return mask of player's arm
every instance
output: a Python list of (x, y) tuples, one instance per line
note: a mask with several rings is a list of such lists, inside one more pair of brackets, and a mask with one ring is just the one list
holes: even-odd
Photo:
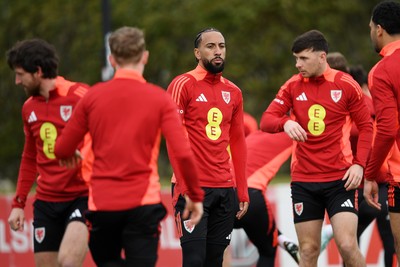
[(238, 211), (237, 218), (239, 219), (243, 217), (247, 211), (249, 203), (249, 199), (247, 181), (245, 174), (246, 161), (247, 157), (247, 152), (244, 132), (243, 119), (243, 103), (241, 93), (240, 95), (240, 99), (237, 106), (235, 108), (232, 118), (230, 132), (230, 146), (233, 168), (235, 172), (236, 186), (239, 201), (239, 205), (240, 210)]
[[(185, 124), (184, 118), (186, 111), (186, 104), (191, 100), (188, 100), (188, 88), (193, 86), (192, 79), (191, 81), (190, 76), (180, 75), (175, 78), (169, 85), (167, 89), (167, 93), (171, 96), (176, 105), (176, 111), (179, 115), (179, 117), (183, 125)], [(166, 140), (168, 155), (171, 164), (173, 169), (175, 178), (179, 188), (187, 188), (181, 172), (177, 161), (175, 156), (172, 152), (172, 149), (169, 149), (170, 143), (169, 145), (170, 140)], [(185, 135), (187, 136), (186, 128), (185, 130)]]
[(165, 95), (165, 104), (163, 108), (161, 130), (168, 144), (169, 155), (170, 155), (175, 159), (177, 164), (173, 167), (178, 168), (177, 173), (181, 174), (183, 182), (186, 184), (186, 190), (182, 193), (187, 193), (193, 201), (202, 201), (203, 197), (203, 192), (199, 185), (199, 181), (197, 167), (195, 163), (194, 156), (190, 146), (188, 138), (185, 132), (185, 129), (176, 110), (176, 106), (171, 99), (169, 95)]
[[(186, 103), (188, 100), (188, 92), (193, 85), (193, 81), (191, 76), (182, 75), (177, 77), (168, 85), (167, 91), (171, 96), (173, 100), (176, 104), (178, 108), (178, 112), (179, 111), (185, 112)], [(183, 122), (184, 113), (180, 113)]]
[(366, 179), (371, 180), (375, 179), (377, 177), (379, 170), (386, 158), (396, 139), (398, 126), (397, 116), (392, 115), (397, 113), (397, 102), (389, 84), (387, 84), (385, 79), (374, 78), (371, 90), (376, 116), (376, 133), (371, 153), (370, 160), (369, 160), (365, 175)]
[(202, 202), (204, 197), (204, 193), (199, 184), (199, 180), (197, 168), (192, 150), (191, 150), (188, 138), (183, 125), (176, 111), (176, 105), (171, 99), (169, 95), (165, 95), (165, 105), (163, 105), (161, 130), (168, 144), (168, 154), (175, 159), (176, 164), (174, 164), (174, 171), (180, 174), (182, 181), (184, 184), (182, 194), (188, 197), (183, 216), (187, 216), (190, 210), (192, 213), (190, 219), (193, 224), (197, 224), (201, 219), (203, 212)]
[(397, 102), (386, 77), (376, 77), (373, 72), (369, 74), (369, 84), (373, 100), (376, 117), (376, 132), (370, 158), (365, 171), (364, 192), (364, 197), (369, 205), (378, 209), (382, 209), (379, 202), (379, 193), (378, 186), (375, 180), (381, 167), (394, 143), (397, 135), (398, 123), (395, 116), (392, 115), (397, 113)]
[(292, 101), (288, 86), (295, 77), (289, 80), (281, 87), (279, 92), (263, 114), (260, 124), (260, 130), (271, 133), (275, 133), (284, 131), (292, 140), (303, 142), (307, 140), (307, 134), (305, 130), (301, 127), (299, 123), (291, 119), (288, 112), (292, 109)]
[(370, 111), (364, 99), (363, 95), (362, 90), (357, 83), (352, 84), (346, 83), (349, 87), (348, 95), (350, 94), (348, 108), (349, 106), (350, 115), (356, 126), (358, 130), (357, 153), (353, 160), (353, 164), (358, 164), (365, 169), (371, 149), (373, 133), (373, 121), (371, 117)]
[(280, 89), (273, 101), (270, 104), (263, 114), (260, 123), (260, 129), (263, 131), (273, 133), (281, 132), (284, 130), (284, 126), (287, 121), (290, 120), (289, 113), (292, 107), (292, 103), (291, 98), (288, 87), (292, 78), (285, 83)]
[(17, 182), (16, 194), (12, 202), (12, 210), (9, 217), (8, 221), (11, 229), (16, 230), (23, 230), (25, 218), (23, 209), (24, 209), (29, 192), (36, 179), (37, 175), (36, 160), (36, 146), (34, 137), (31, 134), (27, 126), (24, 126), (25, 138), (25, 142), (21, 160), (19, 174)]
[(358, 188), (361, 183), (368, 158), (371, 149), (372, 137), (372, 120), (370, 113), (363, 96), (362, 90), (356, 82), (348, 82), (347, 77), (345, 75), (342, 79), (344, 83), (343, 88), (348, 87), (347, 94), (349, 96), (348, 105), (351, 118), (355, 123), (359, 131), (357, 145), (357, 153), (353, 160), (353, 164), (346, 172), (342, 179), (346, 181), (344, 187), (348, 190), (352, 190)]
[(67, 159), (73, 157), (75, 157), (75, 153), (78, 146), (83, 139), (88, 130), (87, 122), (87, 118), (84, 105), (82, 99), (76, 106), (75, 110), (69, 122), (68, 122), (63, 130), (61, 135), (57, 138), (55, 146), (55, 154), (58, 159)]

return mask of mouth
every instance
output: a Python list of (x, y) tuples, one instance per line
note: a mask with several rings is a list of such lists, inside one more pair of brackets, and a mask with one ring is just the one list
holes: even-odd
[(306, 76), (306, 71), (299, 70), (299, 73), (304, 76), (305, 74)]
[(223, 59), (219, 57), (217, 57), (212, 60), (215, 64), (222, 64), (223, 63)]

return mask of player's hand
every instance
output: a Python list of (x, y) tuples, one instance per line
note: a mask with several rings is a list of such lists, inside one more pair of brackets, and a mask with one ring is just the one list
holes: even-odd
[(307, 134), (306, 132), (297, 122), (292, 120), (288, 120), (284, 125), (284, 131), (292, 140), (300, 142), (305, 142), (307, 139)]
[(381, 210), (381, 204), (378, 202), (379, 198), (379, 188), (377, 183), (375, 182), (377, 181), (364, 180), (364, 185), (363, 192), (364, 198), (367, 202), (367, 204), (379, 210)]
[(343, 180), (347, 180), (344, 186), (346, 189), (346, 191), (352, 190), (358, 188), (361, 183), (363, 175), (363, 167), (357, 164), (353, 164), (347, 171), (342, 179)]
[(194, 202), (186, 195), (184, 196), (186, 201), (185, 208), (182, 215), (182, 218), (185, 219), (189, 217), (190, 222), (191, 226), (197, 225), (200, 221), (203, 215), (203, 203), (201, 202)]
[(247, 212), (249, 204), (248, 202), (240, 202), (239, 205), (239, 210), (236, 215), (236, 218), (240, 220)]
[(59, 164), (60, 166), (64, 166), (71, 169), (76, 168), (80, 163), (83, 159), (83, 158), (79, 150), (75, 150), (75, 152), (74, 156), (71, 157), (66, 159), (61, 159), (59, 160)]
[(24, 214), (24, 210), (21, 208), (13, 208), (8, 219), (8, 223), (9, 223), (11, 229), (15, 231), (23, 231), (24, 227), (25, 218)]

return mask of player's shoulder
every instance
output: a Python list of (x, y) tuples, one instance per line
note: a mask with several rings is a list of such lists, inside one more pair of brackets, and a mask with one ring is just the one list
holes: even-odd
[(74, 94), (79, 96), (82, 97), (87, 93), (90, 88), (90, 86), (88, 84), (80, 82), (75, 82), (70, 88), (70, 90), (69, 90), (71, 94)]
[(172, 81), (171, 84), (177, 84), (179, 83), (181, 85), (191, 85), (197, 82), (196, 76), (190, 71), (176, 76)]
[(37, 105), (37, 99), (36, 101), (35, 97), (30, 96), (29, 98), (25, 100), (24, 104), (22, 106), (22, 113), (24, 113), (28, 110), (29, 110)]
[(81, 82), (73, 81), (65, 79), (64, 77), (58, 76), (56, 79), (56, 87), (58, 91), (58, 93), (62, 96), (76, 96), (81, 98), (82, 97), (87, 93), (89, 88), (90, 88), (88, 84)]
[(335, 75), (335, 83), (337, 83), (340, 88), (341, 89), (360, 90), (360, 86), (359, 85), (349, 73), (344, 72), (336, 70), (334, 70), (336, 74)]
[(237, 91), (241, 92), (241, 89), (234, 83), (230, 80), (222, 76), (221, 77), (221, 82), (227, 86), (229, 88), (230, 88), (235, 91), (237, 90)]
[(168, 87), (167, 90), (171, 92), (179, 92), (179, 95), (182, 91), (183, 90), (187, 90), (190, 88), (195, 87), (197, 80), (195, 76), (190, 72), (188, 72), (176, 76), (171, 82)]
[[(147, 92), (155, 94), (159, 94), (163, 95), (166, 94), (166, 90), (160, 86), (159, 85), (148, 82), (145, 85), (146, 91), (149, 91)], [(148, 89), (150, 90), (147, 90)]]
[(294, 74), (281, 86), (280, 90), (284, 90), (288, 88), (293, 86), (295, 87), (299, 87), (298, 84), (303, 82), (304, 80), (304, 78), (300, 75), (302, 74)]

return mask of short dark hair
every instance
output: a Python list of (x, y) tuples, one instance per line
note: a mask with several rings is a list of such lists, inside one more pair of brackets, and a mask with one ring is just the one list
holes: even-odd
[(351, 66), (349, 69), (349, 73), (357, 83), (361, 86), (364, 84), (368, 84), (368, 75), (366, 71), (363, 67), (362, 65), (358, 65), (354, 66)]
[(6, 55), (8, 64), (11, 69), (16, 69), (14, 68), (19, 67), (30, 73), (34, 73), (38, 71), (38, 67), (40, 67), (43, 73), (43, 78), (56, 78), (58, 74), (58, 67), (59, 59), (57, 55), (56, 50), (53, 45), (50, 44), (44, 40), (36, 38), (17, 42), (11, 49), (7, 51)]
[(327, 41), (324, 36), (320, 31), (316, 30), (311, 30), (309, 31), (304, 33), (296, 38), (293, 43), (292, 48), (292, 52), (294, 53), (298, 53), (304, 50), (311, 49), (313, 50), (311, 51), (323, 51), (327, 53), (328, 53), (328, 45)]
[(206, 32), (219, 32), (221, 33), (218, 29), (211, 27), (207, 28), (206, 28), (197, 33), (197, 34), (194, 41), (194, 48), (198, 48), (198, 47), (202, 40), (202, 34)]
[(376, 25), (380, 25), (389, 35), (398, 34), (400, 33), (400, 3), (393, 1), (383, 1), (375, 6), (372, 12), (371, 21)]

